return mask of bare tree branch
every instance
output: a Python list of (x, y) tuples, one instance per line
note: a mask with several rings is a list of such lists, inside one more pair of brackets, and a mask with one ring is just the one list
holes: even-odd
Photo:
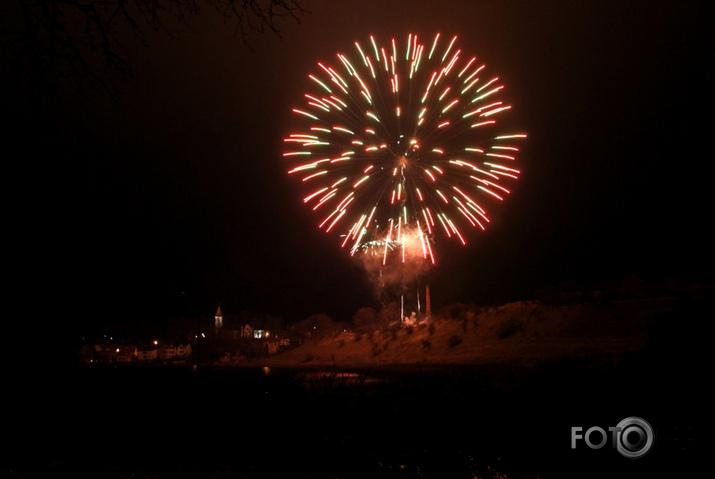
[(119, 90), (119, 84), (133, 77), (130, 66), (120, 53), (123, 43), (121, 35), (127, 31), (145, 44), (148, 32), (176, 34), (178, 30), (192, 27), (192, 20), (200, 15), (204, 9), (220, 13), (226, 22), (235, 22), (235, 32), (249, 48), (249, 32), (269, 32), (280, 37), (282, 21), (290, 20), (299, 21), (307, 13), (296, 0), (11, 0), (2, 8), (7, 11), (0, 27), (1, 60), (14, 75), (15, 82), (48, 100), (62, 93), (84, 96), (89, 89), (100, 89), (114, 96)]

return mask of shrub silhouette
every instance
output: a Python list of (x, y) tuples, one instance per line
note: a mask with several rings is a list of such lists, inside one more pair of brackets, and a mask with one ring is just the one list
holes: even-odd
[(463, 341), (460, 335), (454, 335), (449, 338), (448, 343), (449, 347), (452, 348), (456, 346), (462, 342)]
[(523, 329), (523, 325), (518, 319), (514, 317), (510, 317), (501, 323), (497, 329), (496, 334), (499, 339), (504, 339), (510, 336)]

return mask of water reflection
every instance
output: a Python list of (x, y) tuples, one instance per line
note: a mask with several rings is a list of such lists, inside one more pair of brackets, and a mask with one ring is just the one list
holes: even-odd
[[(532, 371), (514, 366), (418, 367), (356, 369), (326, 368), (286, 368), (263, 366), (253, 368), (177, 369), (90, 369), (79, 371), (76, 382), (69, 385), (65, 403), (55, 398), (56, 408), (60, 410), (47, 430), (62, 439), (52, 442), (53, 461), (67, 471), (88, 460), (99, 478), (111, 464), (124, 477), (172, 477), (170, 471), (229, 470), (234, 477), (279, 478), (313, 477), (318, 478), (463, 478), (608, 477), (609, 457), (617, 462), (622, 457), (603, 453), (597, 457), (600, 469), (589, 463), (595, 474), (587, 475), (569, 448), (570, 426), (597, 423), (575, 398), (588, 397), (605, 417), (620, 417), (622, 411), (608, 397), (615, 376), (564, 362)], [(96, 429), (97, 418), (118, 431), (98, 441), (66, 438), (66, 431)], [(165, 438), (178, 438), (163, 458), (156, 434), (141, 434), (149, 424)], [(22, 451), (34, 451), (35, 436), (29, 444), (16, 441)], [(137, 469), (138, 454), (146, 454), (147, 469)], [(123, 462), (104, 462), (104, 457), (127, 459)], [(219, 477), (210, 473), (201, 477)]]

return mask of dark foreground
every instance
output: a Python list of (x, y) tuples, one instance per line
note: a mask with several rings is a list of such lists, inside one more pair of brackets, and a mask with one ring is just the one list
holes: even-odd
[[(427, 369), (409, 365), (393, 370), (332, 371), (266, 370), (112, 368), (67, 370), (40, 382), (30, 373), (24, 386), (17, 386), (8, 410), (6, 435), (11, 439), (3, 469), (12, 477), (163, 478), (221, 477), (254, 478), (478, 478), (694, 477), (702, 452), (700, 436), (705, 428), (704, 405), (710, 403), (704, 385), (711, 375), (705, 369), (703, 349), (667, 328), (658, 327), (645, 351), (613, 361), (559, 360), (528, 368), (505, 364)], [(627, 459), (609, 446), (594, 451), (581, 442), (571, 449), (571, 427), (614, 426), (629, 415), (646, 419), (656, 432), (655, 446), (643, 458)]]

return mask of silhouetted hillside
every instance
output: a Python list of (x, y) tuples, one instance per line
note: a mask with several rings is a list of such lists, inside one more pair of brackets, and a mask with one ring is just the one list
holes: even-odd
[(712, 303), (712, 294), (705, 292), (693, 295), (604, 300), (601, 296), (584, 300), (583, 296), (571, 296), (569, 303), (567, 293), (559, 292), (552, 301), (523, 301), (485, 308), (461, 304), (452, 305), (431, 318), (410, 326), (394, 324), (390, 327), (365, 333), (346, 331), (326, 334), (310, 339), (298, 347), (261, 360), (261, 364), (276, 366), (313, 366), (330, 365), (353, 367), (420, 363), (426, 365), (494, 363), (501, 362), (535, 364), (548, 360), (567, 358), (588, 358), (599, 361), (618, 362), (624, 354), (642, 351), (650, 344), (653, 350), (653, 341), (662, 341), (666, 322), (675, 330), (690, 322), (693, 310), (701, 311)]

